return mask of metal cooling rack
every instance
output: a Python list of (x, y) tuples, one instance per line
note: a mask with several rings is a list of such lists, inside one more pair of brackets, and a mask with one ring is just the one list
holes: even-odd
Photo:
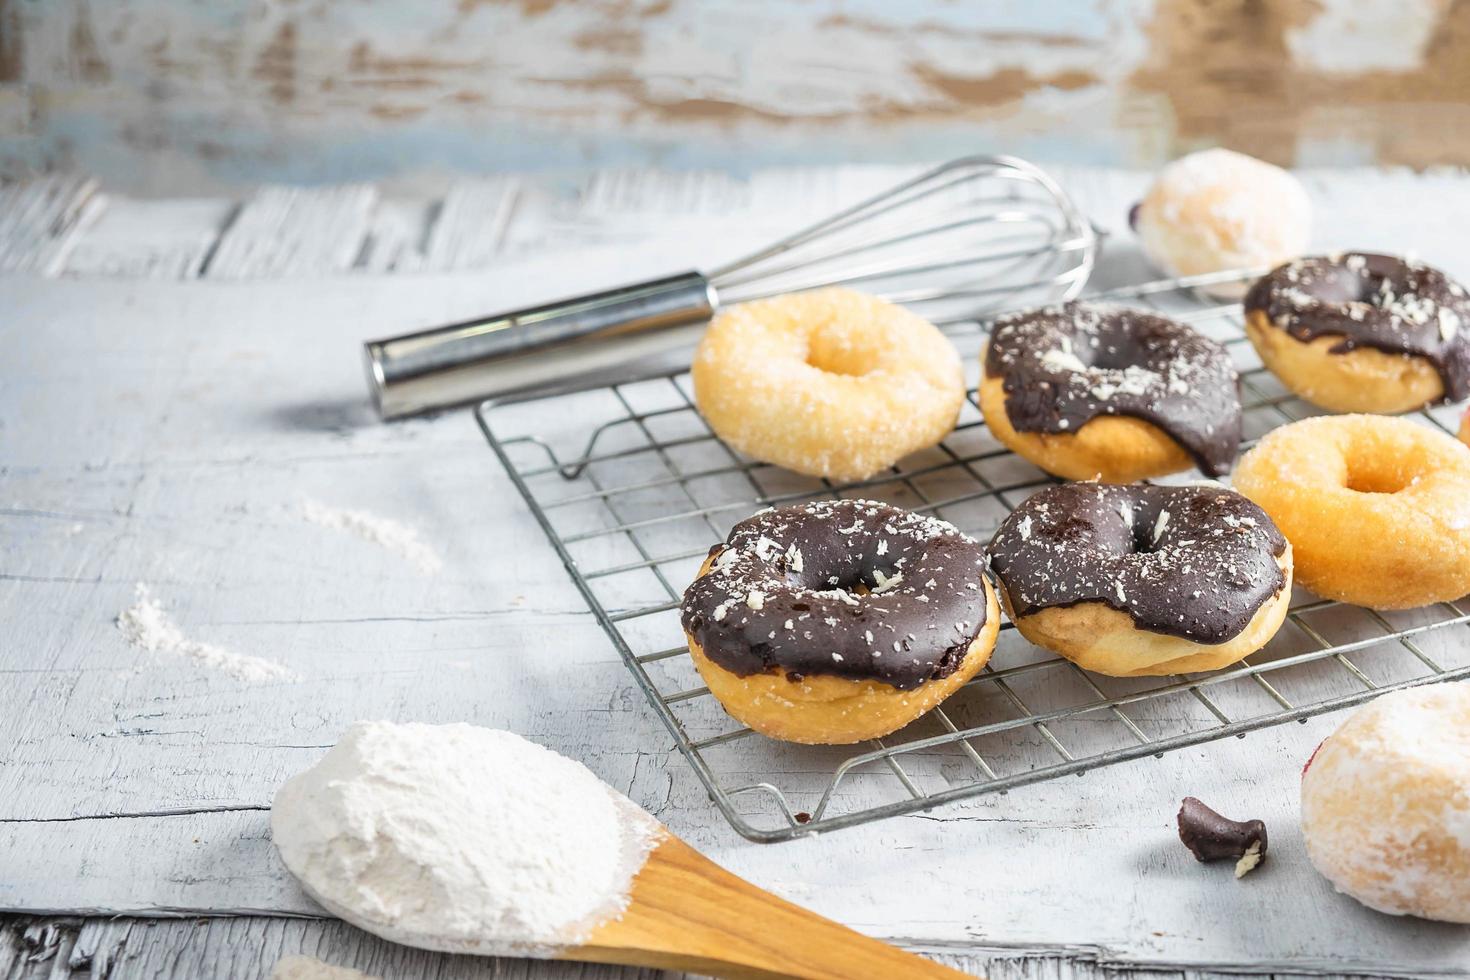
[[(843, 485), (802, 477), (744, 457), (717, 440), (696, 411), (687, 373), (680, 372), (569, 393), (486, 402), (475, 413), (486, 437), (648, 700), (730, 824), (749, 840), (774, 843), (1250, 732), (1361, 703), (1383, 692), (1432, 681), (1470, 677), (1470, 627), (1470, 604), (1465, 601), (1385, 614), (1296, 594), (1287, 623), (1266, 648), (1225, 671), (1154, 678), (1114, 678), (1091, 674), (1027, 642), (1006, 622), (990, 666), (940, 707), (896, 734), (860, 747), (801, 746), (765, 739), (729, 718), (705, 688), (687, 656), (677, 612), (681, 595), (711, 545), (723, 539), (731, 526), (761, 507), (833, 496), (865, 496), (941, 517), (985, 541), (1013, 506), (1054, 479), (1000, 446), (986, 431), (974, 398), (974, 379), (958, 427), (944, 442), (867, 481)], [(1160, 282), (1095, 295), (1172, 315), (1228, 346), (1240, 369), (1248, 439), (1317, 411), (1289, 395), (1263, 368), (1245, 337), (1238, 304), (1209, 307), (1194, 290), (1219, 275)], [(976, 374), (983, 328), (974, 323), (949, 330)], [(1453, 408), (1419, 412), (1423, 423), (1451, 432)]]

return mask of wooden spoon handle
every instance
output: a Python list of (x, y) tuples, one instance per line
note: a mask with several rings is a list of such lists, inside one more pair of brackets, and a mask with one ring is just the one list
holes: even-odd
[(672, 835), (653, 851), (634, 881), (629, 908), (619, 920), (602, 925), (584, 945), (568, 952), (565, 958), (695, 972), (739, 980), (888, 980), (899, 978), (946, 980), (968, 976), (854, 931), (767, 893), (715, 864)]

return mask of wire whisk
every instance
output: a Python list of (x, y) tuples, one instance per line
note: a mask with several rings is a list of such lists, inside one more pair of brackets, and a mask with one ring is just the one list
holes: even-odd
[(710, 272), (690, 271), (531, 308), (469, 320), (365, 345), (370, 387), (381, 416), (394, 418), (515, 391), (566, 386), (569, 380), (687, 344), (721, 305), (840, 284), (911, 306), (939, 324), (973, 320), (999, 310), (1073, 298), (1084, 287), (1095, 263), (1100, 238), (1060, 187), (1037, 166), (1012, 157), (976, 156), (953, 160), (899, 184)]

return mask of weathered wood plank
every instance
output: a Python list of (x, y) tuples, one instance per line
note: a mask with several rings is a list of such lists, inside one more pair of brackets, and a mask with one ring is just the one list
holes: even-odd
[(1456, 8), (1439, 0), (1406, 0), (1365, 10), (1350, 1), (1263, 0), (1252, 4), (1127, 4), (1057, 8), (1050, 5), (969, 5), (930, 0), (904, 4), (711, 0), (688, 6), (650, 0), (620, 5), (471, 2), (364, 13), (348, 2), (272, 7), (251, 18), (218, 17), (204, 4), (135, 1), (100, 4), (6, 3), (0, 47), (0, 120), (14, 136), (0, 147), (0, 170), (20, 173), (57, 160), (78, 160), (153, 194), (211, 191), (266, 180), (332, 180), (348, 173), (476, 173), (512, 167), (558, 169), (586, 160), (746, 169), (794, 160), (810, 163), (859, 158), (914, 159), (989, 147), (1056, 158), (1152, 165), (1185, 149), (1221, 143), (1297, 165), (1359, 161), (1463, 165), (1470, 157), (1462, 76), (1467, 51)]
[[(0, 980), (264, 980), (283, 957), (302, 956), (332, 966), (357, 970), (385, 980), (470, 980), (491, 976), (506, 980), (698, 980), (695, 975), (597, 965), (480, 958), (433, 953), (392, 945), (337, 921), (256, 918), (168, 919), (41, 919), (0, 916)], [(987, 947), (982, 944), (968, 951), (929, 947), (918, 950), (938, 962), (989, 980), (1229, 980), (1243, 974), (1139, 965), (1111, 959), (1104, 952), (1077, 947)], [(1340, 972), (1273, 972), (1274, 980), (1319, 980), (1328, 975), (1346, 980), (1373, 980), (1396, 975)]]
[(221, 233), (238, 207), (232, 199), (218, 198), (144, 200), (112, 196), (105, 213), (80, 232), (60, 271), (66, 277), (97, 277), (177, 279), (197, 278)]
[(510, 177), (496, 177), (479, 180), (456, 182), (442, 201), (428, 236), (422, 267), (424, 271), (449, 272), (488, 267), (501, 250), (501, 243), (515, 206), (521, 181)]
[(361, 251), (371, 212), (379, 198), (377, 189), (366, 184), (316, 189), (267, 187), (251, 196), (225, 230), (203, 269), (203, 276), (213, 279), (245, 279), (280, 276), (306, 276), (332, 274), (352, 268)]
[(58, 272), (78, 237), (104, 209), (106, 200), (100, 193), (98, 182), (90, 177), (57, 175), (18, 183), (0, 184), (0, 273), (23, 272), (49, 276)]
[(359, 255), (353, 271), (368, 274), (415, 272), (423, 267), (424, 244), (439, 204), (426, 197), (384, 197), (372, 211)]

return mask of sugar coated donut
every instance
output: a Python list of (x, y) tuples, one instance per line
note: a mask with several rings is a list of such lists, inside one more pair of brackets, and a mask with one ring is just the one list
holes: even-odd
[(1225, 348), (1172, 320), (1135, 310), (1100, 304), (1072, 303), (1005, 316), (994, 323), (985, 359), (979, 400), (987, 425), (1000, 442), (1046, 471), (1070, 479), (1127, 482), (1184, 470), (1194, 464), (1213, 477), (1228, 471), (1236, 456), (1242, 429), (1237, 373)]
[(715, 547), (683, 597), (681, 619), (693, 661), (712, 693), (733, 717), (757, 731), (777, 739), (814, 744), (843, 744), (888, 735), (938, 704), (974, 676), (989, 660), (1001, 623), (996, 597), (984, 574), (984, 549), (947, 523), (870, 500), (830, 500), (763, 511), (736, 525), (725, 542)]
[(800, 473), (840, 480), (865, 479), (917, 450), (936, 444), (953, 429), (966, 394), (960, 360), (952, 345), (931, 323), (895, 304), (847, 289), (830, 288), (737, 305), (716, 315), (695, 353), (692, 372), (696, 404), (715, 432), (731, 446), (751, 456)]
[(1304, 258), (1283, 265), (1257, 281), (1245, 298), (1246, 332), (1265, 365), (1291, 390), (1308, 401), (1334, 411), (1398, 413), (1441, 401), (1470, 398), (1470, 294), (1439, 270), (1391, 256), (1355, 252)]
[[(1146, 256), (1167, 275), (1184, 276), (1273, 265), (1300, 254), (1307, 246), (1311, 223), (1311, 203), (1300, 182), (1287, 171), (1245, 155), (1220, 148), (1190, 154), (1166, 165), (1130, 217)], [(1213, 295), (1237, 299), (1247, 288), (1240, 282), (1230, 282), (1201, 287)]]
[(1454, 438), (1408, 420), (1386, 416), (1348, 415), (1311, 418), (1274, 430), (1243, 458), (1234, 475), (1233, 487), (1262, 506), (1293, 545), (1299, 583), (1324, 597), (1380, 609), (1408, 608), (1458, 598), (1470, 591), (1470, 452)]
[(1301, 789), (1301, 824), (1308, 855), (1315, 867), (1338, 889), (1371, 908), (1392, 915), (1410, 915), (1456, 923), (1470, 923), (1470, 682), (1451, 682), (1388, 693), (1356, 710), (1318, 749), (1304, 770)]
[(1163, 675), (1223, 668), (1260, 648), (1277, 632), (1288, 610), (1292, 572), (1292, 549), (1265, 513), (1244, 497), (1216, 485), (1168, 486), (1073, 483), (1048, 488), (1031, 496), (1002, 523), (989, 547), (990, 566), (1000, 581), (1003, 607), (1024, 637), (1091, 670), (1115, 676)]

